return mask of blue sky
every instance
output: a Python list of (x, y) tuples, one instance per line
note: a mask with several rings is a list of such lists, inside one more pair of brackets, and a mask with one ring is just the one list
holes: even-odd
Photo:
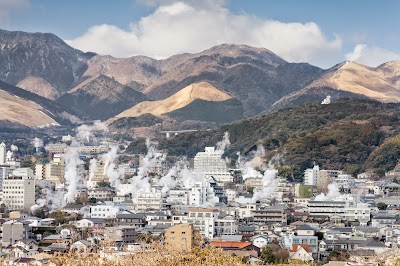
[(186, 0), (182, 1), (166, 0), (120, 0), (116, 1), (96, 0), (71, 0), (65, 1), (43, 0), (0, 0), (0, 21), (3, 29), (36, 32), (51, 32), (57, 35), (78, 49), (94, 51), (101, 54), (110, 54), (117, 57), (123, 57), (142, 54), (158, 58), (164, 58), (175, 53), (200, 51), (217, 44), (225, 42), (232, 43), (239, 43), (268, 48), (290, 62), (308, 62), (323, 67), (329, 67), (336, 63), (346, 60), (354, 60), (368, 65), (375, 66), (386, 61), (400, 59), (400, 36), (398, 30), (400, 23), (400, 1), (390, 0), (383, 1), (359, 0), (322, 1), (318, 0), (281, 0), (277, 1), (265, 0), (232, 0), (228, 1), (218, 0)]

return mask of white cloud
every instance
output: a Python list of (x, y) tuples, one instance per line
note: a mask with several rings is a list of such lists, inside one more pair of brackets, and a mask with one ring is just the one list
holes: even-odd
[(10, 12), (15, 10), (22, 9), (29, 7), (30, 1), (28, 0), (0, 0), (0, 21), (7, 20)]
[(289, 23), (272, 20), (266, 20), (247, 14), (234, 14), (224, 6), (224, 1), (205, 1), (200, 5), (193, 1), (178, 2), (165, 0), (155, 0), (152, 2), (162, 4), (151, 14), (130, 25), (129, 30), (125, 30), (112, 25), (97, 25), (90, 28), (83, 35), (72, 40), (66, 40), (70, 45), (84, 51), (92, 51), (101, 54), (108, 54), (118, 57), (126, 57), (140, 54), (158, 58), (164, 58), (178, 53), (189, 52), (197, 52), (222, 43), (245, 44), (258, 47), (264, 47), (274, 52), (289, 61), (297, 62), (302, 61), (319, 60), (330, 57), (341, 49), (341, 38), (337, 36), (329, 38), (324, 35), (318, 25), (314, 22), (304, 23)]
[(355, 46), (353, 51), (345, 55), (346, 59), (352, 61), (356, 61), (363, 64), (373, 67), (375, 67), (383, 63), (390, 61), (396, 60), (400, 60), (400, 54), (375, 46), (369, 46), (365, 44), (359, 44)]

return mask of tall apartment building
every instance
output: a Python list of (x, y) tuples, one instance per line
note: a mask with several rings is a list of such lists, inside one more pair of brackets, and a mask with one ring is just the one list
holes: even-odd
[(33, 172), (31, 169), (21, 168), (23, 169), (17, 169), (13, 171), (13, 175), (7, 177), (3, 182), (3, 203), (11, 210), (29, 210), (31, 206), (35, 205), (35, 182)]
[(230, 173), (225, 160), (221, 158), (221, 154), (216, 151), (214, 147), (206, 147), (204, 152), (197, 153), (194, 159), (194, 171), (199, 174), (203, 176), (208, 180), (210, 180), (212, 175), (218, 183), (222, 183), (233, 182), (233, 177)]

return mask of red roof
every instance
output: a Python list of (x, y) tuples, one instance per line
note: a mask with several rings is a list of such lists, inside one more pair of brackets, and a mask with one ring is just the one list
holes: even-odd
[(308, 244), (292, 244), (292, 249), (291, 247), (290, 252), (297, 252), (297, 250), (301, 247), (306, 251), (309, 253), (312, 253), (312, 251), (309, 246)]
[(211, 245), (212, 247), (221, 248), (231, 248), (242, 249), (252, 244), (251, 242), (233, 241), (211, 241)]

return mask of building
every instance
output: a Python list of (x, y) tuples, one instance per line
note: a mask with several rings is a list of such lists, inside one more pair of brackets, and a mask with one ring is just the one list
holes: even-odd
[(97, 200), (98, 201), (112, 201), (115, 194), (116, 194), (114, 189), (113, 188), (105, 187), (98, 187), (100, 188), (95, 188), (88, 190), (88, 197), (89, 199), (93, 198)]
[(85, 218), (95, 218), (110, 219), (114, 219), (118, 216), (116, 215), (126, 212), (129, 208), (123, 205), (101, 204), (103, 205), (98, 205), (90, 206), (90, 212), (86, 215), (87, 217)]
[(218, 210), (214, 209), (204, 208), (191, 208), (190, 207), (188, 216), (186, 220), (188, 224), (192, 224), (196, 227), (200, 229), (200, 235), (201, 235), (209, 239), (213, 238), (215, 234), (215, 223), (218, 218), (218, 214), (219, 214)]
[(233, 182), (233, 177), (230, 173), (225, 160), (221, 158), (221, 154), (218, 150), (217, 152), (214, 147), (206, 147), (204, 152), (197, 153), (194, 159), (194, 172), (204, 177), (209, 180), (213, 176), (218, 183), (222, 183)]
[[(3, 182), (3, 202), (9, 210), (30, 210), (31, 206), (35, 205), (35, 181), (33, 177), (23, 176), (8, 176)], [(17, 173), (15, 169), (13, 172)]]
[(65, 167), (65, 163), (62, 155), (60, 154), (54, 154), (52, 161), (48, 163), (37, 163), (35, 166), (35, 173), (36, 179), (41, 180), (45, 180), (50, 181), (56, 184), (59, 184), (64, 182)]
[(135, 242), (135, 237), (137, 234), (135, 230), (135, 228), (128, 226), (120, 226), (116, 227), (106, 227), (104, 230), (104, 238), (106, 241), (115, 242), (125, 243), (126, 244)]
[(148, 190), (139, 191), (137, 194), (137, 198), (135, 200), (135, 210), (138, 211), (160, 211), (162, 208), (164, 201), (161, 191), (156, 188), (153, 187)]
[(165, 244), (171, 248), (178, 249), (184, 251), (190, 251), (194, 246), (199, 246), (200, 242), (200, 237), (199, 230), (191, 224), (177, 224), (165, 230)]
[(233, 235), (237, 234), (238, 230), (238, 222), (233, 216), (229, 215), (225, 216), (219, 216), (215, 221), (215, 234), (216, 236), (227, 235)]
[(296, 261), (314, 261), (312, 254), (312, 250), (310, 248), (307, 244), (293, 244), (289, 251), (289, 261), (295, 260)]
[(253, 218), (253, 223), (256, 224), (266, 224), (277, 223), (286, 224), (287, 222), (287, 218), (286, 207), (279, 205), (275, 205), (277, 206), (269, 206), (261, 208), (256, 209), (251, 211), (251, 215)]
[(0, 165), (4, 165), (6, 162), (6, 145), (3, 141), (0, 145)]
[(3, 180), (10, 175), (12, 175), (12, 173), (17, 167), (14, 165), (0, 165), (0, 189), (2, 189), (3, 184)]
[(11, 220), (4, 223), (3, 222), (2, 229), (2, 246), (8, 247), (6, 246), (12, 245), (18, 241), (26, 239), (29, 239), (31, 235), (31, 228), (27, 222), (22, 222), (14, 220)]
[(308, 203), (308, 210), (310, 217), (319, 218), (323, 218), (328, 219), (335, 215), (340, 217), (342, 221), (348, 221), (350, 222), (357, 221), (365, 223), (370, 221), (370, 217), (371, 211), (367, 203), (356, 203), (355, 201), (346, 199), (320, 201), (310, 200)]

